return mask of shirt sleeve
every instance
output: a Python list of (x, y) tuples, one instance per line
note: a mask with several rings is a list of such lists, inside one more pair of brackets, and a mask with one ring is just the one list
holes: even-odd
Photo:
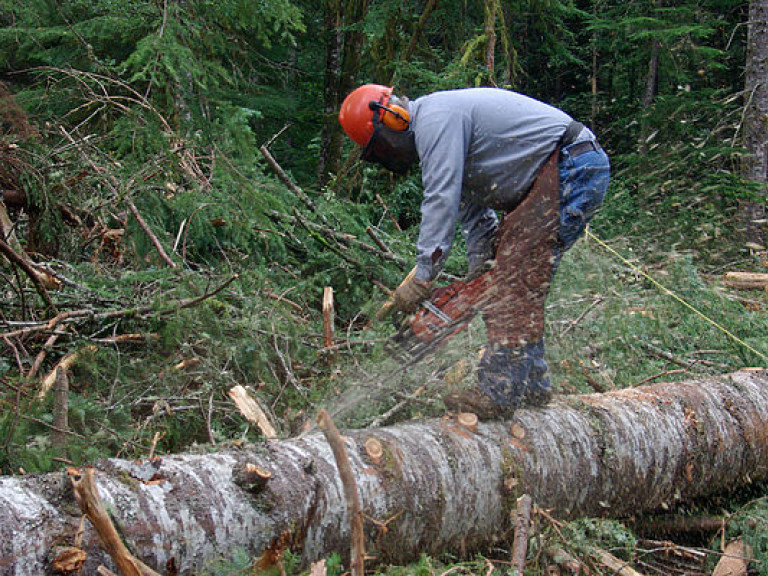
[(438, 109), (422, 110), (415, 129), (417, 149), (421, 163), (424, 194), (421, 206), (421, 221), (417, 251), (417, 267), (416, 278), (423, 281), (432, 280), (443, 266), (451, 248), (459, 215), (465, 159), (469, 148), (471, 129), (468, 117), (463, 113), (454, 109)]

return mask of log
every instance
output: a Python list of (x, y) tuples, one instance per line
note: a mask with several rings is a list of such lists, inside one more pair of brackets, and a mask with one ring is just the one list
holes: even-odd
[(740, 290), (768, 290), (768, 274), (764, 273), (730, 272), (727, 272), (724, 276), (724, 284), (728, 287)]
[[(365, 519), (366, 552), (381, 562), (403, 563), (423, 553), (483, 551), (503, 537), (514, 499), (525, 493), (560, 518), (604, 515), (617, 518), (673, 507), (677, 504), (768, 479), (768, 371), (752, 369), (710, 379), (661, 384), (599, 394), (558, 398), (545, 408), (519, 410), (511, 422), (481, 422), (472, 433), (449, 418), (419, 421), (373, 430), (343, 432)], [(131, 461), (112, 459), (96, 463), (98, 491), (126, 544), (137, 558), (156, 570), (172, 560), (182, 574), (194, 573), (213, 558), (241, 548), (255, 557), (268, 550), (287, 545), (306, 566), (335, 550), (349, 557), (350, 525), (343, 488), (330, 446), (320, 432), (299, 438), (222, 448), (212, 453), (175, 455), (159, 461), (151, 483), (133, 477)], [(48, 572), (53, 545), (70, 545), (81, 519), (68, 481), (61, 472), (46, 475), (0, 478), (0, 574), (35, 575)], [(99, 564), (115, 569), (88, 525), (81, 544), (88, 555), (83, 573), (95, 573)], [(254, 492), (233, 482), (233, 470), (252, 463), (265, 471), (266, 483)], [(380, 443), (382, 452), (370, 441), (372, 437)]]

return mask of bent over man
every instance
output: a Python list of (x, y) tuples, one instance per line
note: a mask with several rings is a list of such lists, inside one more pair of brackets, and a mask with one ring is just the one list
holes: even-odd
[[(423, 190), (416, 274), (395, 291), (395, 307), (411, 313), (431, 294), (433, 280), (444, 265), (453, 241), (457, 221), (466, 241), (469, 278), (494, 266), (493, 282), (483, 313), (489, 343), (478, 363), (478, 387), (444, 396), (444, 402), (449, 409), (473, 412), (484, 419), (508, 416), (520, 405), (543, 405), (551, 398), (551, 384), (545, 359), (544, 330), (544, 305), (560, 256), (574, 244), (603, 201), (609, 182), (609, 161), (592, 131), (561, 110), (521, 94), (496, 88), (475, 88), (431, 93), (412, 102), (394, 95), (390, 87), (372, 84), (359, 87), (345, 98), (338, 117), (346, 133), (363, 149), (363, 158), (378, 163), (396, 173), (405, 173), (417, 160), (421, 163)], [(504, 213), (500, 223), (496, 211)]]

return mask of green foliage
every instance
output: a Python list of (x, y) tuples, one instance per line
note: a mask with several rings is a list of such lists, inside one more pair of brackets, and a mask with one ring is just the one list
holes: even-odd
[(768, 526), (768, 499), (762, 497), (748, 503), (737, 511), (729, 518), (727, 533), (729, 541), (741, 536), (746, 545), (750, 547), (752, 555), (757, 561), (750, 566), (761, 576), (768, 574)]
[(616, 520), (604, 519), (586, 518), (567, 523), (562, 530), (570, 546), (581, 555), (589, 556), (592, 548), (596, 547), (608, 550), (613, 554), (627, 560), (631, 559), (632, 551), (637, 543), (637, 538), (622, 524)]
[[(330, 407), (341, 424), (366, 424), (420, 385), (425, 391), (395, 418), (440, 416), (446, 376), (462, 359), (470, 368), (485, 340), (480, 318), (448, 348), (406, 371), (381, 348), (394, 327), (372, 319), (384, 296), (375, 285), (395, 286), (412, 263), (421, 201), (420, 174), (400, 179), (352, 160), (319, 192), (314, 185), (322, 119), (336, 113), (327, 106), (324, 74), (329, 35), (362, 30), (361, 67), (346, 81), (391, 83), (412, 99), (435, 90), (494, 83), (552, 102), (591, 126), (612, 158), (614, 178), (606, 204), (590, 228), (597, 235), (582, 240), (564, 258), (547, 307), (548, 362), (559, 392), (586, 392), (731, 371), (747, 365), (766, 365), (768, 324), (763, 296), (738, 297), (719, 286), (719, 273), (733, 266), (764, 272), (765, 256), (733, 241), (737, 203), (758, 198), (763, 189), (740, 178), (746, 3), (729, 0), (654, 2), (591, 0), (440, 1), (423, 21), (427, 1), (371, 2), (361, 21), (336, 30), (322, 28), (330, 4), (288, 0), (94, 1), (6, 0), (0, 4), (0, 68), (39, 135), (21, 143), (11, 136), (30, 210), (12, 213), (23, 245), (34, 248), (67, 282), (53, 296), (61, 312), (89, 307), (96, 315), (63, 326), (41, 369), (45, 374), (69, 351), (86, 351), (71, 370), (70, 439), (64, 455), (51, 445), (52, 401), (34, 402), (33, 386), (23, 376), (47, 339), (40, 333), (0, 352), (0, 469), (42, 472), (107, 456), (145, 457), (157, 433), (159, 453), (191, 450), (195, 445), (262, 439), (231, 404), (226, 391), (236, 384), (249, 385), (285, 435), (290, 434), (320, 406)], [(638, 542), (616, 521), (588, 519), (566, 525), (564, 534), (580, 556), (599, 546), (630, 560)], [(0, 262), (3, 320), (26, 322), (46, 316), (24, 276)], [(734, 513), (728, 535), (742, 534), (760, 557), (766, 557), (763, 498)], [(334, 289), (338, 350), (332, 361), (322, 352), (321, 296), (327, 285)], [(312, 211), (273, 175), (257, 150), (266, 141), (281, 165), (318, 206)], [(254, 560), (240, 550), (206, 568), (210, 574), (252, 573)], [(438, 560), (424, 556), (414, 565), (389, 569), (387, 573), (432, 576), (445, 572)], [(496, 6), (494, 70), (488, 70), (486, 11)], [(128, 210), (129, 199), (178, 268), (168, 268), (146, 230)], [(466, 268), (459, 234), (446, 271), (460, 277)], [(401, 261), (384, 258), (365, 232), (369, 225)], [(655, 53), (659, 58), (658, 81), (648, 100), (648, 65)], [(285, 574), (301, 574), (296, 555), (285, 553)], [(482, 559), (457, 567), (457, 571), (487, 573)], [(327, 558), (328, 576), (343, 573), (339, 555)], [(129, 345), (108, 340), (127, 333), (141, 336)], [(210, 292), (236, 274), (237, 279), (215, 295)], [(203, 298), (186, 309), (178, 303)], [(347, 141), (344, 155), (357, 153)]]

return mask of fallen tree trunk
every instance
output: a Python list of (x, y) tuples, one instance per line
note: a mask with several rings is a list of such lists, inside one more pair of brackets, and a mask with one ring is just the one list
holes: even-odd
[[(563, 397), (542, 410), (520, 410), (512, 422), (482, 423), (468, 430), (452, 418), (415, 422), (374, 430), (346, 431), (345, 442), (366, 519), (366, 551), (382, 560), (403, 562), (420, 554), (448, 550), (467, 553), (507, 537), (509, 508), (523, 492), (559, 517), (632, 515), (768, 478), (768, 371), (744, 371), (714, 379), (655, 385), (603, 394)], [(160, 569), (172, 560), (182, 573), (195, 572), (217, 555), (229, 555), (238, 546), (256, 557), (267, 549), (292, 548), (306, 563), (334, 551), (348, 551), (350, 530), (344, 491), (330, 447), (320, 434), (200, 455), (180, 455), (153, 462), (154, 475), (126, 460), (100, 461), (96, 477), (101, 497), (131, 552), (151, 567)], [(53, 545), (70, 545), (81, 518), (66, 475), (57, 473), (34, 477), (0, 478), (0, 574), (44, 574), (54, 556)], [(94, 573), (99, 562), (111, 565), (88, 525), (82, 543), (89, 555), (85, 573)], [(244, 468), (261, 471), (254, 476), (243, 472)]]
[(768, 290), (768, 274), (762, 273), (728, 272), (724, 276), (724, 284), (728, 287), (740, 290)]

